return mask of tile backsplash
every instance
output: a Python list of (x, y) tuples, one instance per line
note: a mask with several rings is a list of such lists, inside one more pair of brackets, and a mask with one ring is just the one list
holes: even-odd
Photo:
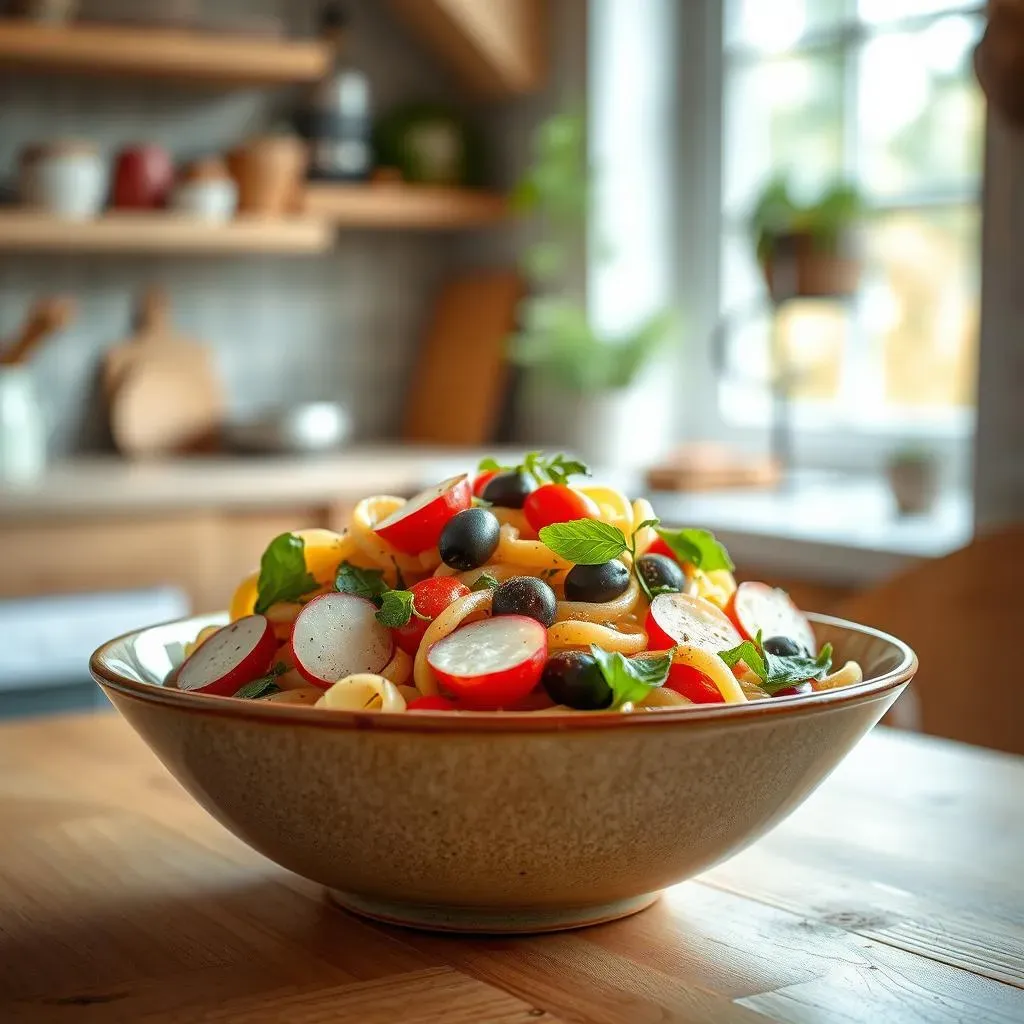
[[(104, 418), (94, 381), (103, 351), (132, 332), (132, 311), (142, 289), (155, 282), (168, 288), (175, 325), (182, 333), (211, 344), (233, 413), (241, 415), (278, 402), (331, 396), (349, 403), (360, 437), (381, 437), (395, 431), (415, 348), (434, 293), (459, 252), (454, 238), (433, 234), (340, 232), (335, 250), (323, 256), (186, 257), (0, 254), (0, 332), (7, 334), (19, 325), (33, 300), (52, 293), (72, 293), (80, 305), (76, 323), (37, 352), (38, 373), (53, 420), (52, 448), (57, 456), (102, 449), (107, 442)], [(292, 89), (228, 91), (131, 80), (94, 80), (6, 74), (0, 77), (0, 176), (13, 177), (19, 151), (28, 143), (61, 136), (93, 138), (111, 155), (126, 142), (158, 141), (182, 159), (228, 148), (250, 133), (279, 121), (293, 110), (302, 93)], [(377, 108), (402, 100), (437, 99), (458, 95), (441, 68), (374, 0), (350, 0), (353, 57), (369, 74)], [(245, 12), (282, 16), (294, 36), (313, 33), (317, 4), (262, 1), (244, 4)], [(237, 15), (239, 5), (222, 0), (201, 5), (205, 15), (220, 7)], [(102, 6), (85, 4), (87, 14)]]

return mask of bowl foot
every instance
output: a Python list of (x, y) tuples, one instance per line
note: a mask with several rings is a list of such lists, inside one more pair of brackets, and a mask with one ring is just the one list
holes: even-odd
[(369, 898), (328, 888), (329, 897), (344, 909), (380, 922), (428, 931), (467, 933), (503, 934), (548, 932), (580, 928), (605, 923), (634, 914), (648, 907), (659, 898), (659, 891), (608, 903), (582, 907), (539, 908), (533, 909), (486, 909), (403, 903)]

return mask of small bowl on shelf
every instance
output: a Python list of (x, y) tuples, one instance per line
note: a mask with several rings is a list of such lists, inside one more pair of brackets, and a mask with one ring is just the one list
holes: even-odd
[(164, 684), (201, 628), (227, 619), (217, 616), (184, 620), (131, 633), (102, 646), (91, 659), (91, 672), (115, 706), (197, 801), (241, 840), (289, 870), (326, 886), (341, 906), (378, 920), (435, 930), (515, 933), (565, 929), (607, 921), (644, 909), (667, 887), (692, 876), (746, 847), (789, 815), (814, 790), (895, 701), (916, 671), (916, 657), (905, 644), (876, 630), (824, 616), (810, 616), (819, 642), (832, 642), (838, 658), (860, 661), (865, 681), (845, 688), (746, 704), (694, 706), (631, 714), (595, 713), (436, 712), (388, 714), (213, 697)]

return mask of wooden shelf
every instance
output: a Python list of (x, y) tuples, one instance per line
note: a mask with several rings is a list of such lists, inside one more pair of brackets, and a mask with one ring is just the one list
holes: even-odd
[(495, 98), (523, 95), (537, 91), (544, 83), (547, 71), (547, 23), (549, 4), (544, 0), (388, 0), (393, 12), (443, 60), (450, 65), (463, 82), (482, 95)]
[(504, 197), (490, 192), (412, 185), (338, 185), (326, 183), (314, 183), (306, 187), (303, 212), (312, 217), (322, 218), (342, 227), (385, 229), (458, 229), (488, 226), (499, 223), (507, 217), (507, 207)]
[(326, 74), (331, 63), (328, 45), (318, 41), (295, 41), (150, 28), (79, 24), (64, 27), (50, 26), (24, 20), (0, 18), (0, 69), (14, 67), (64, 73), (84, 73), (211, 82), (242, 85), (312, 82)]
[(68, 221), (34, 211), (0, 210), (0, 252), (59, 252), (68, 253), (113, 252), (219, 254), (256, 253), (296, 254), (317, 253), (328, 250), (333, 242), (333, 230), (325, 221), (312, 219), (272, 219), (242, 218), (220, 225), (169, 213), (112, 213), (93, 221)]

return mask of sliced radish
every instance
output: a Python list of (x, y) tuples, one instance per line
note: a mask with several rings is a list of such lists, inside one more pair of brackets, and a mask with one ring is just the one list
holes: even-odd
[(383, 539), (403, 553), (415, 555), (436, 546), (446, 523), (459, 512), (469, 508), (472, 503), (472, 489), (468, 476), (462, 475), (448, 479), (434, 487), (419, 493), (390, 515), (375, 526), (375, 532)]
[(509, 615), (476, 622), (458, 629), (431, 647), (427, 661), (444, 686), (457, 696), (463, 705), (474, 708), (491, 709), (513, 705), (530, 693), (538, 683), (547, 658), (547, 632), (542, 624), (527, 616)]
[(296, 619), (291, 640), (293, 656), (296, 668), (303, 677), (323, 690), (346, 676), (363, 673), (377, 673), (390, 661), (393, 651), (392, 631), (376, 620), (376, 609), (372, 602), (354, 595), (343, 593), (329, 593), (316, 598), (308, 603)]
[(253, 614), (239, 619), (220, 629), (202, 643), (182, 665), (177, 676), (178, 689), (230, 697), (243, 685), (267, 673), (278, 646), (273, 627), (265, 615)]
[(759, 582), (744, 582), (739, 585), (728, 606), (730, 617), (745, 639), (753, 639), (760, 630), (764, 639), (777, 636), (786, 636), (811, 653), (817, 650), (816, 640), (809, 622), (796, 606), (786, 592)]
[(737, 646), (742, 639), (731, 621), (720, 609), (705, 599), (680, 593), (667, 593), (656, 596), (651, 604), (646, 621), (649, 648), (653, 650), (666, 650), (678, 644), (684, 644), (716, 652)]

